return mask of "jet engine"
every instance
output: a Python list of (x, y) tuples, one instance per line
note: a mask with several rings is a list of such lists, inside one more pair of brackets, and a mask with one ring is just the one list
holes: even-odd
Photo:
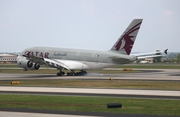
[(24, 68), (26, 70), (37, 70), (41, 67), (40, 66), (38, 63), (34, 63), (29, 60), (28, 60), (24, 57), (19, 57), (17, 60), (17, 62), (18, 66)]

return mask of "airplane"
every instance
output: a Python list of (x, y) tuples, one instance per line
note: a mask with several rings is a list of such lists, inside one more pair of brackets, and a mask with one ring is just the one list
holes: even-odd
[[(104, 51), (97, 50), (75, 49), (66, 48), (50, 47), (44, 47), (40, 46), (28, 48), (22, 51), (22, 52), (17, 58), (17, 62), (18, 66), (24, 68), (24, 70), (38, 70), (40, 67), (40, 65), (46, 65), (55, 68), (56, 68), (60, 71), (57, 74), (57, 76), (62, 76), (66, 74), (62, 71), (65, 69), (70, 71), (68, 73), (67, 71), (67, 76), (76, 76), (83, 75), (87, 74), (86, 70), (102, 69), (105, 68), (110, 67), (121, 64), (128, 64), (136, 61), (138, 57), (142, 58), (149, 54), (132, 55), (130, 54), (136, 38), (139, 30), (142, 23), (143, 19), (134, 19), (115, 43), (110, 50)], [(150, 53), (151, 55), (147, 57), (158, 57), (163, 55), (153, 55), (151, 54), (156, 54), (160, 52), (153, 52), (155, 53)], [(79, 72), (75, 72), (75, 70), (79, 70)]]

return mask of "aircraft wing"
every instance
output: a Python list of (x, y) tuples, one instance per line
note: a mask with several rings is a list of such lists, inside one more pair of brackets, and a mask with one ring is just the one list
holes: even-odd
[(38, 63), (41, 65), (44, 64), (43, 58), (38, 57), (34, 56), (21, 55), (24, 57), (33, 62)]
[(72, 70), (77, 69), (75, 70), (79, 69), (80, 70), (85, 69), (89, 69), (89, 66), (84, 63), (79, 61), (67, 60), (52, 59), (43, 58), (46, 65), (47, 65), (57, 68), (64, 68), (68, 70)]
[(64, 68), (68, 70), (81, 69), (79, 70), (84, 69), (88, 69), (89, 67), (89, 66), (82, 62), (69, 60), (68, 60), (52, 59), (39, 57), (33, 56), (22, 55), (22, 56), (27, 58), (29, 60), (35, 63), (37, 63), (41, 65), (44, 64), (48, 66), (53, 67), (59, 69)]
[(42, 58), (42, 57), (31, 56), (23, 55), (25, 57), (29, 59), (30, 61), (41, 64), (44, 64), (51, 67), (58, 68), (64, 68), (68, 70), (70, 70), (70, 68), (62, 62), (59, 61), (55, 59)]
[(70, 69), (67, 65), (62, 62), (59, 61), (55, 59), (51, 59), (43, 58), (44, 61), (46, 65), (51, 66), (57, 68), (64, 68), (68, 70), (70, 70)]

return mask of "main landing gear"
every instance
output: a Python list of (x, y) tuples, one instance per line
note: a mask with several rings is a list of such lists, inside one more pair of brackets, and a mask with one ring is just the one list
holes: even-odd
[(64, 76), (65, 72), (64, 73), (61, 69), (60, 72), (57, 73), (57, 76)]
[(87, 74), (87, 72), (83, 70), (79, 71), (81, 72), (76, 72), (72, 71), (67, 73), (67, 76), (82, 76)]
[[(71, 72), (67, 72), (67, 76), (82, 76), (87, 74), (87, 72), (83, 70), (79, 71), (81, 72), (75, 72), (73, 69)], [(64, 73), (61, 69), (60, 72), (57, 73), (57, 76), (64, 76), (65, 75), (65, 71)]]

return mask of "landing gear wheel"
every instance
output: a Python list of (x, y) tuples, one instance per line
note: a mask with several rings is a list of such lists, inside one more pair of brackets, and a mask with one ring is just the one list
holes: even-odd
[(62, 74), (61, 73), (57, 73), (57, 76), (62, 76)]
[(61, 71), (57, 73), (57, 76), (64, 76), (65, 73), (60, 70)]
[(88, 73), (86, 71), (82, 70), (81, 73), (82, 76), (86, 75)]
[(70, 76), (70, 73), (68, 71), (67, 76)]
[(77, 72), (71, 71), (72, 72), (67, 72), (67, 76), (82, 76), (87, 74), (87, 72), (83, 70), (79, 71), (81, 72)]

